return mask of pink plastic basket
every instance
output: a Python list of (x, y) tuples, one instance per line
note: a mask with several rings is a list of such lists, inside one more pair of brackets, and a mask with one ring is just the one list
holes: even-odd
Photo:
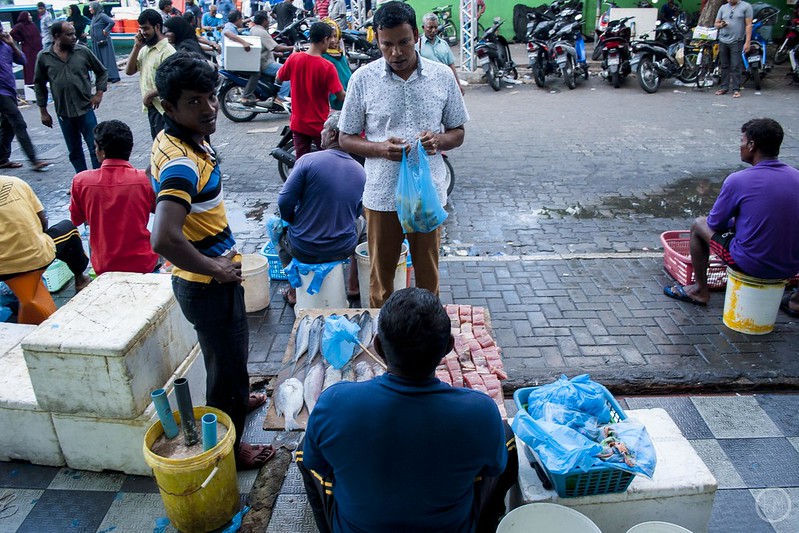
[[(661, 240), (664, 250), (664, 268), (680, 285), (689, 285), (695, 282), (695, 276), (694, 269), (691, 263), (689, 247), (690, 239), (690, 231), (685, 230), (681, 231), (667, 231), (661, 234)], [(717, 256), (711, 254), (707, 274), (708, 285), (711, 290), (720, 290), (725, 288), (727, 279), (726, 266)]]

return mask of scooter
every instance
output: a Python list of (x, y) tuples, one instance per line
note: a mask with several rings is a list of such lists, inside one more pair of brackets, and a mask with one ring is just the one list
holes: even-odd
[(475, 47), (475, 54), (478, 59), (478, 63), (483, 69), (489, 85), (496, 91), (501, 90), (502, 79), (509, 76), (515, 79), (519, 78), (516, 65), (511, 58), (510, 48), (506, 39), (497, 32), (504, 22), (501, 18), (495, 18), (492, 26), (487, 30)]
[(755, 18), (753, 21), (750, 48), (748, 52), (742, 52), (743, 66), (747, 79), (753, 79), (756, 90), (761, 90), (762, 84), (762, 80), (772, 69), (772, 65), (768, 64), (766, 58), (766, 48), (767, 42), (760, 30), (767, 21), (777, 15), (779, 11), (774, 9), (772, 13), (759, 20)]
[(609, 22), (604, 33), (600, 37), (595, 49), (600, 54), (595, 54), (602, 58), (601, 65), (603, 69), (599, 76), (613, 83), (614, 88), (620, 88), (621, 80), (631, 73), (630, 61), (631, 57), (630, 41), (631, 37), (631, 28), (626, 23), (636, 17), (625, 17), (621, 19)]
[[(286, 181), (296, 161), (294, 149), (293, 136), (289, 126), (284, 126), (276, 147), (270, 151), (270, 155), (276, 159), (278, 163), (278, 172), (283, 182)], [(455, 173), (446, 153), (440, 152), (444, 161), (446, 172), (447, 195), (450, 195), (454, 188), (455, 180)], [(362, 165), (365, 161), (363, 157), (352, 155), (352, 157)], [(317, 149), (321, 147), (313, 147)]]
[(773, 61), (775, 65), (780, 65), (786, 62), (789, 58), (789, 51), (799, 43), (799, 6), (793, 17), (790, 15), (785, 15), (782, 19), (786, 21), (783, 40), (780, 46), (775, 52)]
[(570, 90), (575, 88), (578, 74), (587, 80), (589, 73), (585, 55), (585, 47), (581, 29), (582, 14), (577, 14), (573, 21), (560, 28), (556, 33), (550, 45), (551, 53), (567, 86)]
[(679, 27), (670, 21), (659, 24), (655, 30), (656, 39), (648, 40), (645, 34), (644, 40), (631, 43), (635, 54), (631, 63), (631, 69), (636, 71), (639, 84), (644, 91), (651, 94), (657, 91), (662, 80), (671, 77), (675, 77), (684, 83), (694, 83), (698, 75), (696, 56), (692, 53), (686, 53), (686, 36), (689, 30), (684, 26)]
[(794, 83), (799, 85), (799, 44), (798, 44), (788, 51), (788, 58), (790, 62), (791, 68), (791, 75)]
[(350, 29), (346, 29), (342, 31), (342, 39), (346, 52), (350, 64), (354, 66), (353, 70), (359, 67), (382, 57), (382, 53), (376, 44), (368, 40), (366, 31)]
[(252, 120), (259, 114), (266, 113), (285, 114), (290, 113), (290, 103), (280, 103), (273, 101), (281, 87), (275, 83), (274, 78), (262, 75), (259, 81), (254, 95), (257, 103), (253, 106), (246, 106), (240, 102), (250, 74), (230, 71), (221, 68), (219, 72), (222, 82), (218, 94), (218, 99), (222, 113), (230, 120), (236, 122), (247, 122)]

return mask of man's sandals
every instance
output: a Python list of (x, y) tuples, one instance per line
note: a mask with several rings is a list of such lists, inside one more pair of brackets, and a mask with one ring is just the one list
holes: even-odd
[(795, 310), (790, 307), (790, 301), (792, 296), (795, 291), (799, 289), (795, 289), (794, 291), (786, 292), (782, 299), (780, 306), (780, 309), (788, 315), (795, 318), (799, 318), (799, 310)]
[(248, 401), (248, 414), (254, 411), (266, 402), (267, 396), (263, 393), (250, 393)]
[(240, 443), (239, 450), (236, 459), (237, 470), (248, 470), (260, 468), (274, 456), (276, 452), (275, 448), (271, 445), (250, 444)]
[(663, 291), (665, 295), (671, 298), (681, 301), (690, 303), (699, 306), (706, 306), (707, 303), (695, 299), (688, 295), (685, 289), (682, 285), (675, 285), (673, 286), (668, 286), (664, 287)]

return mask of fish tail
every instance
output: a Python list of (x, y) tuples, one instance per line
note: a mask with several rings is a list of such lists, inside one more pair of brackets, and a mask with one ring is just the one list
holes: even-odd
[(285, 423), (285, 429), (286, 431), (290, 431), (301, 430), (302, 426), (293, 418), (286, 418)]

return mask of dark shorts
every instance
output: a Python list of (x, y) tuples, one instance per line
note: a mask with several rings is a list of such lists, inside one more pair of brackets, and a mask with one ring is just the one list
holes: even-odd
[(731, 243), (735, 236), (734, 231), (727, 231), (725, 232), (715, 232), (712, 236), (709, 245), (711, 253), (718, 257), (728, 266), (734, 270), (740, 271), (740, 268), (738, 267), (729, 250)]
[[(354, 252), (338, 256), (328, 257), (319, 256), (315, 257), (308, 257), (295, 251), (292, 247), (288, 237), (288, 233), (285, 227), (283, 232), (276, 247), (282, 266), (286, 268), (294, 258), (303, 263), (310, 264), (317, 264), (344, 260), (350, 257)], [(365, 242), (367, 237), (366, 226), (366, 221), (363, 216), (359, 216), (356, 220), (356, 232), (358, 236), (358, 244)]]

